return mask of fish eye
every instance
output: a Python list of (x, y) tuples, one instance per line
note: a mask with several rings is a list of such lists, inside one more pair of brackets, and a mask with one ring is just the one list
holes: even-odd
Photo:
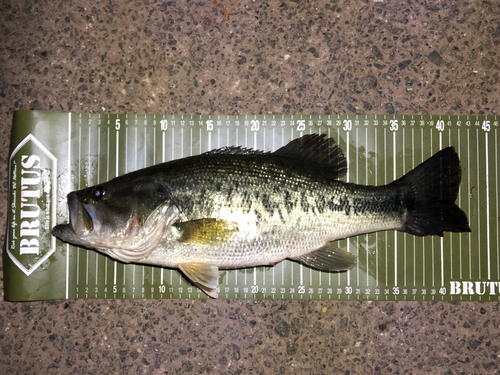
[(98, 201), (102, 199), (105, 193), (103, 187), (101, 186), (97, 186), (93, 188), (92, 194), (93, 196), (96, 201)]

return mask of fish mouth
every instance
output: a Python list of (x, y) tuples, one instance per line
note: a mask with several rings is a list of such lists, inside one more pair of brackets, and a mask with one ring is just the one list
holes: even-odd
[(76, 192), (70, 192), (67, 196), (69, 211), (69, 224), (64, 224), (58, 225), (53, 228), (52, 233), (55, 237), (67, 242), (75, 242), (76, 239), (87, 235), (94, 230), (94, 225), (93, 216), (95, 216), (94, 210), (90, 205), (81, 203), (78, 198)]

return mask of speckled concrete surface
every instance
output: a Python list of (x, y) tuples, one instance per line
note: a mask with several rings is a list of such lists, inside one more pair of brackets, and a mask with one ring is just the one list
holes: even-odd
[[(255, 0), (225, 1), (213, 8), (212, 1), (38, 1), (1, 1), (0, 6), (0, 195), (0, 227), (5, 228), (6, 216), (8, 143), (13, 110), (18, 109), (95, 112), (182, 113), (367, 113), (498, 114), (500, 107), (500, 1), (363, 0), (271, 1)], [(500, 303), (381, 303), (237, 301), (78, 301), (23, 303), (0, 302), (0, 373), (87, 373), (342, 374), (417, 374), (421, 373), (464, 374), (498, 373), (500, 361)], [(234, 8), (225, 20), (222, 15), (234, 2)], [(5, 243), (5, 229), (1, 230), (1, 243)]]

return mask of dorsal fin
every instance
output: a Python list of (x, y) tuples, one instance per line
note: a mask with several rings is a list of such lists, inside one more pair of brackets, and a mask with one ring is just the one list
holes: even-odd
[(266, 153), (266, 152), (249, 148), (247, 148), (239, 146), (225, 146), (225, 147), (214, 149), (203, 154), (206, 155), (261, 155)]
[(321, 171), (331, 178), (337, 179), (345, 176), (347, 172), (347, 161), (341, 149), (332, 138), (328, 138), (324, 135), (310, 134), (301, 137), (291, 141), (286, 145), (275, 151), (273, 154), (297, 160), (303, 163), (307, 163)]

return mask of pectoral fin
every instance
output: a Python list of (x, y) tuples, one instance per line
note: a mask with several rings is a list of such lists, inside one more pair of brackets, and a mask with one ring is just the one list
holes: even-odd
[(219, 271), (218, 267), (213, 265), (208, 264), (192, 263), (183, 263), (178, 266), (179, 268), (189, 280), (199, 287), (209, 296), (213, 298), (217, 298), (218, 294), (217, 290)]
[(181, 242), (195, 243), (205, 245), (214, 245), (226, 242), (238, 229), (237, 223), (211, 218), (202, 218), (204, 219), (186, 221), (174, 224), (182, 233), (182, 234), (179, 240)]
[(351, 269), (356, 265), (357, 257), (353, 254), (339, 248), (330, 243), (327, 245), (312, 252), (292, 259), (305, 265), (318, 270), (330, 272), (334, 272), (345, 271)]

